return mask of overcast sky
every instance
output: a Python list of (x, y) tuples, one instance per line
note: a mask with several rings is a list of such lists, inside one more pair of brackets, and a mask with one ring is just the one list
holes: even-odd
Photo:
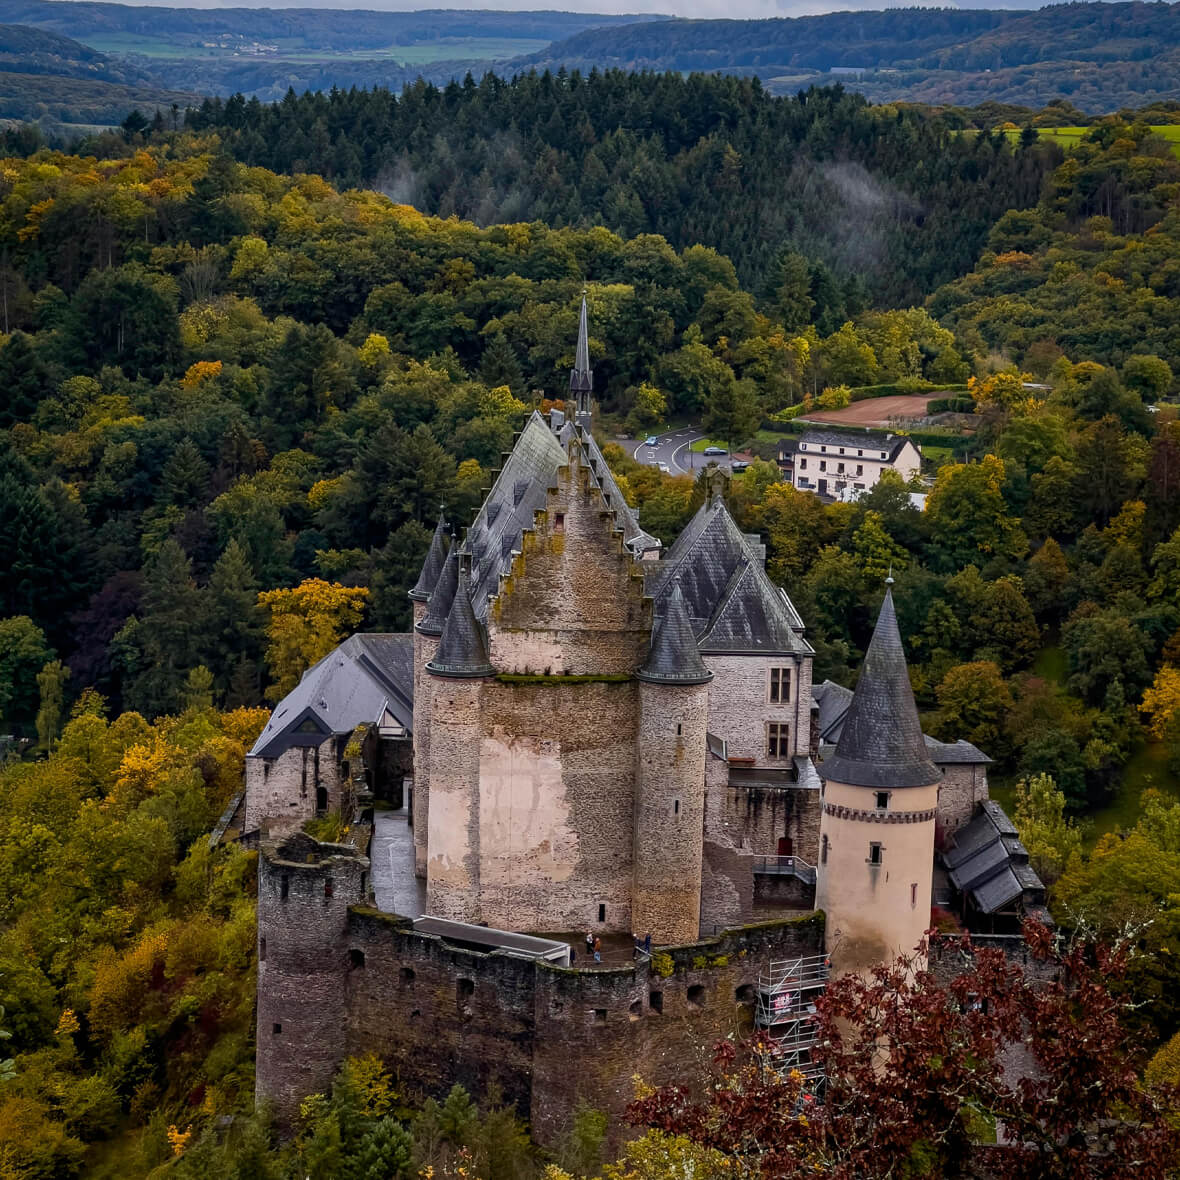
[(1031, 9), (1041, 7), (1044, 0), (924, 0), (909, 0), (904, 4), (891, 4), (876, 0), (715, 0), (568, 0), (546, 4), (537, 0), (480, 0), (474, 4), (467, 0), (422, 0), (417, 3), (394, 0), (285, 0), (264, 4), (249, 0), (122, 0), (122, 2), (158, 4), (169, 7), (217, 8), (222, 7), (315, 8), (375, 9), (386, 11), (411, 11), (434, 8), (516, 10), (558, 9), (564, 11), (600, 13), (654, 13), (672, 16), (708, 18), (713, 17), (745, 18), (803, 16), (833, 11), (874, 10), (890, 7), (930, 6), (971, 8), (982, 7)]

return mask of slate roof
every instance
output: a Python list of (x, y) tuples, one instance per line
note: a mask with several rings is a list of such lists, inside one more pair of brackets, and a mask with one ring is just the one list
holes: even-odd
[(638, 679), (652, 683), (676, 685), (703, 685), (713, 678), (713, 674), (704, 664), (688, 618), (683, 596), (678, 585), (673, 585), (663, 617), (654, 624), (648, 658), (636, 674)]
[(429, 596), (427, 609), (421, 621), (416, 625), (416, 629), (423, 634), (436, 636), (441, 635), (454, 598), (458, 581), (458, 568), (459, 546), (452, 541), (450, 550), (443, 562), (441, 572)]
[(386, 707), (408, 733), (412, 732), (413, 672), (413, 637), (409, 634), (355, 634), (305, 672), (297, 686), (277, 705), (267, 725), (248, 754), (273, 759), (292, 746), (319, 745), (331, 735), (350, 734), (358, 724), (379, 721)]
[(443, 567), (447, 551), (446, 524), (441, 510), (428, 552), (415, 585), (409, 592), (410, 597), (418, 601), (427, 601), (433, 591)]
[(842, 431), (815, 429), (807, 429), (800, 438), (801, 447), (805, 446), (809, 454), (813, 446), (818, 453), (820, 446), (835, 447), (837, 456), (841, 447), (845, 448), (845, 458), (851, 451), (854, 458), (857, 450), (874, 451), (878, 460), (881, 451), (885, 451), (891, 463), (907, 443), (912, 441), (908, 436), (894, 434), (890, 437), (887, 433)]
[(1028, 906), (1038, 905), (1044, 899), (1044, 886), (1028, 860), (1028, 854), (1014, 825), (997, 802), (990, 800), (984, 802), (972, 820), (953, 834), (952, 846), (941, 854), (942, 863), (948, 871), (951, 883), (971, 900), (973, 907), (982, 913), (992, 914), (1024, 897)]
[(571, 371), (569, 388), (571, 392), (589, 394), (593, 388), (593, 371), (590, 366), (588, 350), (588, 315), (586, 298), (583, 294), (580, 311), (579, 330), (574, 367)]
[[(812, 695), (818, 710), (819, 737), (821, 745), (833, 746), (838, 743), (844, 720), (854, 695), (853, 690), (830, 680), (826, 680), (812, 687)], [(942, 742), (927, 735), (923, 735), (931, 759), (936, 765), (969, 764), (989, 765), (994, 761), (971, 743), (961, 739), (952, 743)]]
[(875, 788), (900, 788), (932, 785), (942, 777), (937, 767), (932, 763), (921, 729), (908, 674), (891, 593), (888, 587), (850, 706), (845, 716), (834, 756), (823, 764), (820, 771), (825, 780)]
[[(533, 527), (535, 513), (545, 507), (547, 490), (556, 484), (557, 470), (569, 464), (565, 448), (538, 412), (534, 411), (515, 443), (466, 536), (462, 548), (471, 555), (472, 600), (477, 617), (486, 620), (489, 598), (499, 592), (499, 576), (509, 570), (513, 553), (520, 550), (522, 530)], [(633, 511), (626, 504), (595, 441), (588, 432), (580, 435), (587, 457), (597, 465), (597, 476), (614, 510), (626, 544), (636, 555), (661, 544), (641, 529)], [(574, 430), (567, 422), (564, 429)]]
[(653, 597), (655, 618), (662, 618), (674, 585), (680, 586), (689, 619), (702, 653), (737, 653), (812, 654), (812, 650), (799, 633), (803, 624), (788, 597), (768, 578), (759, 555), (738, 527), (719, 496), (700, 507), (662, 560), (645, 572), (645, 591)]
[(453, 603), (447, 618), (436, 654), (426, 665), (426, 669), (436, 675), (455, 678), (474, 678), (492, 675), (494, 671), (489, 660), (487, 636), (484, 625), (475, 615), (470, 595), (470, 582), (466, 561), (461, 561), (459, 569), (459, 579)]

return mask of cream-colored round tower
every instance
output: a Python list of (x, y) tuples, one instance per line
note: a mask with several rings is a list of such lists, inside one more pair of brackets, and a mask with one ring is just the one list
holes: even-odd
[(632, 929), (640, 938), (650, 934), (657, 946), (694, 941), (699, 937), (708, 709), (708, 684), (713, 676), (700, 657), (679, 586), (675, 586), (663, 618), (654, 626), (649, 657), (638, 673), (640, 716), (636, 761), (633, 852)]
[(929, 927), (936, 813), (940, 772), (929, 758), (912, 692), (889, 586), (834, 755), (818, 768), (824, 781), (816, 903), (826, 914), (826, 943), (834, 972), (867, 972), (877, 965), (914, 951)]

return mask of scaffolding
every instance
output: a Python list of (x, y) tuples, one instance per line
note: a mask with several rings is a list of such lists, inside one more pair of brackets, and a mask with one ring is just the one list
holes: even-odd
[(829, 977), (830, 963), (827, 955), (820, 955), (770, 961), (759, 976), (755, 1020), (756, 1025), (765, 1035), (767, 1047), (767, 1065), (781, 1075), (796, 1069), (809, 1081), (819, 1080), (821, 1070), (813, 1059), (812, 1051), (818, 1036), (814, 1018), (816, 1001), (825, 988)]

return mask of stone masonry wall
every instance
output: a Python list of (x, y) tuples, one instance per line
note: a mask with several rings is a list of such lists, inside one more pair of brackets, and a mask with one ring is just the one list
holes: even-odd
[[(751, 758), (760, 766), (789, 766), (790, 758), (770, 758), (767, 747), (767, 724), (772, 721), (789, 723), (792, 755), (807, 756), (810, 747), (811, 657), (705, 654), (704, 661), (715, 676), (709, 686), (709, 732), (725, 740), (730, 758)], [(769, 699), (770, 671), (772, 667), (791, 668), (791, 701), (772, 703)]]
[(256, 1047), (256, 1093), (258, 1100), (272, 1103), (283, 1125), (292, 1123), (302, 1097), (327, 1090), (343, 1055), (347, 1012), (346, 981), (349, 969), (347, 939), (348, 907), (365, 900), (368, 887), (368, 860), (347, 846), (319, 844), (302, 834), (294, 834), (281, 845), (265, 841), (259, 858)]
[(481, 701), (479, 760), (479, 920), (502, 928), (539, 931), (632, 931), (632, 860), (638, 689), (636, 681), (573, 681), (557, 677), (520, 681), (505, 677), (485, 683)]
[(320, 845), (299, 834), (281, 849), (264, 843), (259, 870), (259, 947), (257, 1097), (273, 1105), (281, 1126), (291, 1126), (303, 1096), (325, 1090), (345, 1057), (373, 1051), (383, 1058), (410, 1099), (442, 1095), (458, 1081), (480, 1099), (493, 1084), (531, 1121), (538, 1141), (552, 1143), (566, 1130), (579, 1100), (609, 1113), (614, 1133), (626, 1133), (622, 1119), (635, 1073), (657, 1085), (688, 1075), (711, 1059), (712, 1044), (722, 1036), (750, 1031), (752, 991), (762, 968), (772, 960), (820, 952), (823, 938), (823, 915), (757, 924), (664, 950), (663, 956), (618, 967), (562, 968), (505, 953), (478, 954), (413, 931), (409, 921), (356, 903), (367, 895), (368, 861), (341, 846)]
[(622, 535), (598, 488), (592, 484), (589, 469), (580, 462), (580, 446), (571, 443), (569, 465), (556, 473), (556, 486), (549, 490), (545, 511), (536, 513), (534, 528), (522, 534), (521, 548), (490, 607), (488, 620), (492, 664), (502, 673), (546, 675), (631, 675), (645, 657), (651, 632), (651, 603), (644, 597), (642, 570), (624, 549)]
[(331, 737), (318, 746), (291, 746), (275, 759), (256, 757), (246, 758), (246, 811), (243, 831), (252, 832), (265, 826), (273, 833), (295, 830), (316, 814), (316, 789), (318, 785), (326, 789), (328, 810), (338, 810), (341, 804), (343, 783), (336, 754), (338, 738)]
[[(437, 654), (438, 637), (425, 635), (415, 629), (413, 636), (414, 666), (413, 757), (413, 793), (411, 799), (411, 813), (416, 874), (421, 878), (427, 875), (427, 846), (429, 822), (429, 804), (431, 712), (430, 697), (435, 679), (425, 672), (425, 664)], [(425, 605), (414, 603), (415, 624), (425, 613)]]
[(948, 835), (971, 820), (979, 803), (986, 801), (989, 797), (986, 764), (949, 764), (942, 767), (943, 777), (939, 786), (937, 823), (940, 833)]
[(707, 685), (673, 686), (639, 682), (640, 722), (637, 744), (634, 816), (634, 860), (631, 928), (640, 937), (650, 933), (658, 944), (696, 940), (700, 931), (702, 852), (705, 797), (705, 766), (708, 696)]

